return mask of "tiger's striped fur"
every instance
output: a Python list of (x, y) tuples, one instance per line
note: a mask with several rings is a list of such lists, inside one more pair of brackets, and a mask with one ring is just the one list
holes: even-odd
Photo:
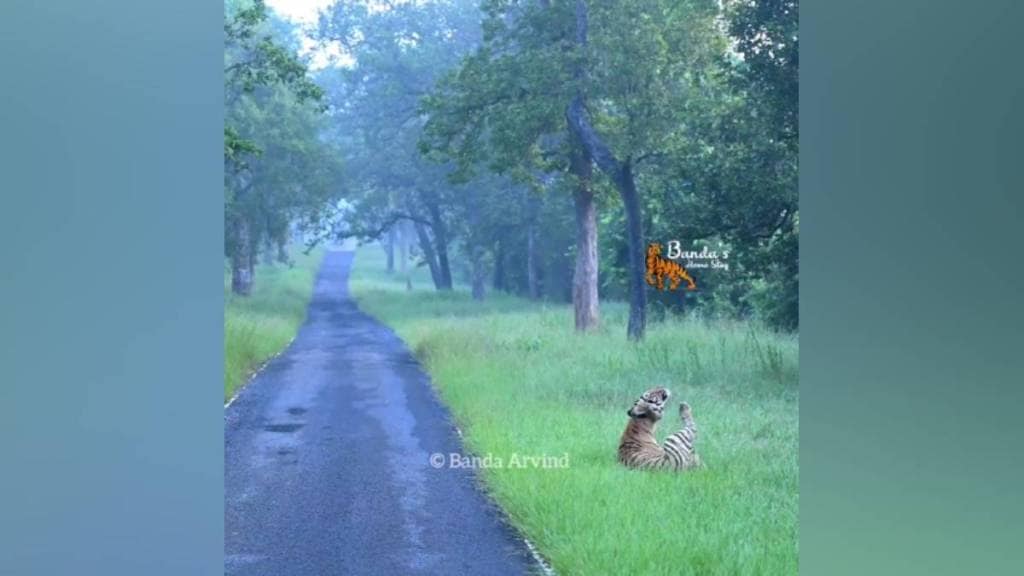
[(627, 467), (641, 469), (664, 469), (681, 471), (701, 466), (701, 461), (695, 449), (697, 430), (689, 405), (684, 402), (680, 404), (679, 411), (683, 424), (682, 429), (669, 436), (662, 445), (658, 445), (655, 434), (657, 422), (661, 419), (664, 407), (671, 394), (667, 389), (659, 387), (644, 392), (627, 413), (630, 420), (621, 438), (618, 453), (618, 460)]

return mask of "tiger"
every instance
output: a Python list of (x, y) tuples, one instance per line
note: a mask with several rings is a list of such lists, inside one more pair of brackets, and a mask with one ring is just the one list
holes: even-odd
[(661, 446), (658, 445), (655, 434), (657, 422), (662, 418), (664, 408), (671, 394), (666, 388), (658, 387), (645, 391), (627, 412), (630, 420), (621, 438), (618, 450), (618, 461), (627, 467), (638, 469), (664, 469), (682, 471), (702, 466), (701, 460), (695, 449), (697, 430), (690, 406), (685, 402), (680, 403), (679, 410), (683, 425), (682, 429), (669, 436)]
[(677, 262), (661, 257), (662, 247), (660, 243), (650, 243), (647, 249), (646, 258), (646, 282), (659, 290), (664, 290), (665, 280), (670, 282), (670, 291), (678, 288), (682, 280), (687, 280), (687, 290), (696, 290), (696, 283), (684, 267)]

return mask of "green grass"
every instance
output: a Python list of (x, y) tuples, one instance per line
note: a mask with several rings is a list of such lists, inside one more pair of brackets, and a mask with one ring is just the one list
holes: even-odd
[[(603, 326), (599, 334), (575, 336), (570, 307), (540, 304), (505, 295), (489, 294), (486, 303), (474, 303), (465, 291), (436, 294), (420, 269), (412, 292), (405, 291), (404, 280), (386, 275), (379, 247), (360, 249), (350, 284), (361, 308), (393, 327), (420, 358), (463, 431), (468, 451), (509, 461), (512, 456), (570, 455), (568, 468), (491, 468), (480, 472), (489, 492), (561, 575), (595, 575), (614, 574), (679, 575), (797, 574), (798, 564), (798, 345), (795, 337), (776, 335), (752, 324), (673, 320), (651, 326), (641, 345), (628, 344), (625, 337), (626, 307), (618, 303), (602, 303)], [(667, 385), (674, 393), (673, 403), (685, 399), (692, 405), (701, 436), (698, 445), (706, 469), (680, 474), (626, 470), (615, 462), (618, 440), (627, 421), (626, 411), (642, 390), (655, 385)], [(675, 410), (661, 422), (659, 440), (678, 427)]]
[(226, 401), (265, 362), (284, 348), (292, 339), (305, 319), (307, 307), (311, 297), (317, 269), (323, 256), (323, 250), (314, 250), (310, 255), (303, 255), (299, 249), (290, 251), (294, 262), (293, 268), (283, 264), (257, 265), (252, 294), (248, 297), (240, 297), (231, 293), (229, 271), (225, 276), (224, 340), (225, 344), (224, 393)]

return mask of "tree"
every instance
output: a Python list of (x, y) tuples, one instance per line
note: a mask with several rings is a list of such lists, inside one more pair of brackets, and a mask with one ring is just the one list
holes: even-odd
[(376, 239), (404, 221), (413, 222), (425, 264), (430, 268), (437, 290), (451, 290), (453, 283), (450, 251), (459, 228), (452, 221), (457, 196), (448, 179), (450, 168), (423, 159), (417, 147), (424, 121), (419, 110), (419, 99), (433, 87), (435, 80), (456, 62), (475, 43), (480, 33), (471, 2), (401, 3), (379, 11), (375, 2), (362, 1), (335, 5), (321, 18), (319, 33), (322, 41), (340, 43), (354, 60), (350, 65), (323, 73), (339, 131), (344, 131), (348, 164), (354, 168), (349, 176), (355, 190), (356, 217), (341, 235)]
[[(651, 318), (698, 309), (704, 313), (759, 317), (778, 328), (796, 328), (798, 279), (796, 3), (776, 0), (481, 0), (482, 16), (472, 0), (384, 3), (362, 0), (333, 6), (320, 20), (321, 38), (340, 44), (351, 61), (317, 75), (331, 102), (331, 137), (343, 149), (353, 212), (340, 235), (381, 239), (404, 227), (418, 243), (418, 254), (440, 291), (451, 289), (457, 278), (469, 281), (477, 298), (484, 297), (489, 274), (494, 288), (538, 298), (573, 300), (576, 330), (591, 330), (599, 324), (598, 296), (630, 299), (628, 338), (639, 341), (646, 331), (649, 297), (657, 304)], [(699, 273), (700, 292), (670, 295), (646, 291), (643, 256), (648, 239), (713, 245), (734, 254), (729, 272), (709, 271)]]
[[(599, 324), (596, 207), (589, 156), (579, 144), (568, 139), (563, 113), (570, 94), (571, 61), (559, 39), (566, 36), (565, 19), (552, 18), (550, 6), (530, 3), (522, 4), (491, 0), (484, 3), (483, 44), (440, 84), (424, 103), (424, 110), (429, 116), (423, 142), (424, 150), (455, 162), (461, 171), (481, 169), (505, 174), (531, 188), (547, 192), (560, 187), (558, 180), (570, 181), (576, 209), (576, 256), (572, 293), (577, 331), (594, 330)], [(536, 234), (527, 234), (527, 277), (534, 277), (530, 293), (536, 294)], [(529, 205), (525, 220), (528, 227), (535, 218)]]
[(225, 252), (231, 262), (233, 293), (247, 296), (252, 288), (254, 265), (260, 246), (267, 246), (283, 257), (290, 226), (296, 224), (311, 228), (318, 226), (340, 191), (337, 156), (331, 144), (322, 138), (321, 89), (308, 77), (306, 67), (275, 33), (280, 34), (282, 26), (273, 27), (262, 0), (256, 0), (249, 5), (229, 7), (225, 32)]
[(729, 247), (735, 256), (728, 274), (704, 274), (700, 299), (708, 309), (734, 315), (757, 316), (776, 328), (790, 330), (798, 328), (798, 138), (797, 3), (769, 1), (728, 3), (724, 15), (733, 40), (733, 48), (719, 58), (713, 74), (705, 75), (699, 91), (694, 92), (687, 106), (687, 134), (669, 141), (667, 153), (655, 159), (649, 177), (649, 204), (657, 215), (656, 236)]

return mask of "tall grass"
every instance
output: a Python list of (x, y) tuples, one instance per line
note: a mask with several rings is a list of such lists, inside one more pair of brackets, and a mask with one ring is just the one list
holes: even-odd
[[(360, 307), (392, 326), (417, 354), (462, 429), (468, 450), (479, 456), (490, 455), (508, 463), (512, 456), (569, 456), (568, 468), (491, 468), (480, 471), (487, 488), (513, 521), (538, 547), (559, 574), (774, 575), (797, 573), (798, 493), (798, 344), (795, 337), (779, 335), (747, 323), (671, 320), (650, 326), (646, 340), (636, 345), (626, 342), (627, 307), (617, 303), (602, 303), (603, 325), (595, 335), (575, 335), (569, 306), (537, 303), (496, 293), (482, 303), (472, 301), (466, 291), (436, 294), (419, 270), (415, 290), (406, 291), (403, 279), (385, 275), (379, 249), (370, 248), (359, 251), (350, 285)], [(706, 468), (682, 474), (630, 471), (616, 464), (616, 448), (627, 419), (626, 412), (640, 392), (655, 385), (664, 385), (691, 404), (701, 433), (698, 445)], [(659, 426), (661, 439), (679, 427), (678, 415), (672, 409)]]
[(224, 343), (225, 349), (224, 394), (226, 400), (268, 359), (282, 350), (292, 339), (305, 319), (307, 307), (311, 297), (317, 270), (323, 255), (323, 250), (316, 250), (307, 256), (296, 248), (290, 252), (295, 265), (273, 264), (257, 265), (252, 294), (247, 297), (236, 296), (230, 292), (230, 273), (225, 273)]

